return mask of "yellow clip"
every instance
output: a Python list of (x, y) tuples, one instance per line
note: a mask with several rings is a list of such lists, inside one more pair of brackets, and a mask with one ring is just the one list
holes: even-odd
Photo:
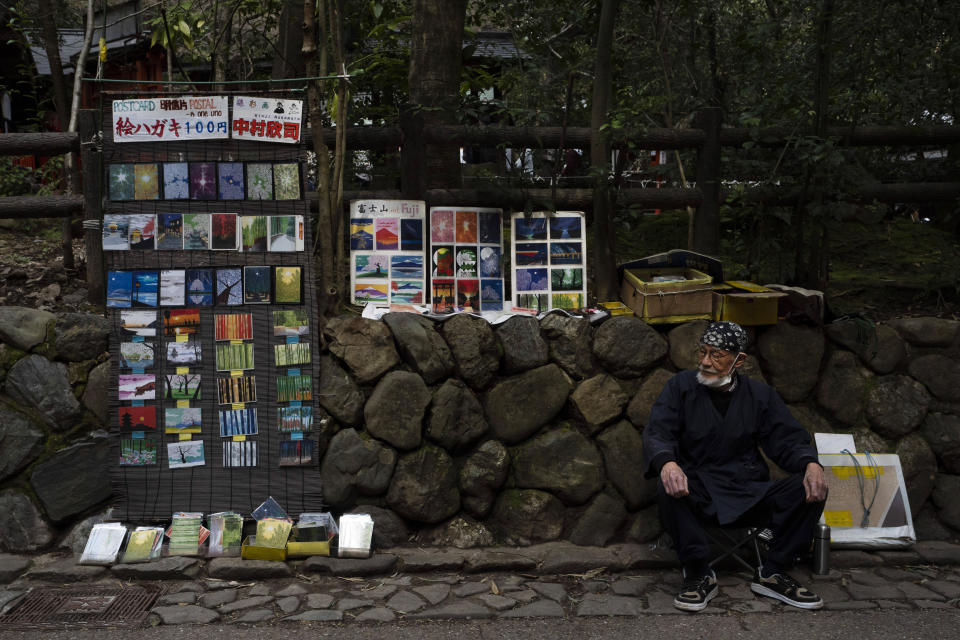
[(240, 345), (244, 344), (243, 340), (230, 340), (230, 344), (233, 345)]
[(244, 435), (236, 435), (232, 436), (232, 441), (237, 442), (241, 442), (246, 441), (246, 436)]
[(180, 434), (179, 435), (179, 441), (189, 441), (192, 439), (192, 435), (188, 433), (182, 433)]
[(232, 403), (231, 408), (234, 410), (241, 410), (245, 408), (245, 404), (243, 403)]
[(189, 367), (177, 367), (176, 370), (176, 374), (179, 375), (188, 375), (189, 373)]
[(177, 403), (177, 408), (190, 408), (190, 405), (189, 400), (178, 400)]
[(180, 334), (176, 336), (176, 342), (188, 342), (188, 340), (189, 336), (185, 334)]
[(230, 373), (231, 377), (240, 377), (244, 374), (242, 370), (231, 370)]

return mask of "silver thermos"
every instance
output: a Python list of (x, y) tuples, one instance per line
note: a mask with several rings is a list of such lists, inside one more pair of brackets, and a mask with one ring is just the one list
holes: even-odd
[(825, 524), (817, 524), (814, 533), (813, 564), (813, 573), (819, 575), (825, 575), (829, 573), (830, 569), (830, 540), (831, 530), (829, 526)]

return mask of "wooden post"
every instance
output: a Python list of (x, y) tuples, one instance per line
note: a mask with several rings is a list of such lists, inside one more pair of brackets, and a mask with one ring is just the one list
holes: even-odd
[(81, 142), (81, 166), (83, 182), (84, 208), (84, 233), (86, 256), (86, 277), (89, 302), (96, 305), (105, 305), (105, 279), (102, 246), (102, 216), (100, 190), (102, 171), (100, 150), (90, 143), (99, 128), (99, 122), (96, 110), (81, 110), (78, 115), (78, 128)]
[(424, 123), (422, 114), (411, 104), (401, 114), (402, 145), (401, 150), (401, 190), (404, 199), (423, 200), (425, 191), (425, 172), (426, 152), (424, 138)]
[(696, 185), (702, 194), (702, 201), (696, 213), (693, 228), (693, 251), (715, 256), (719, 249), (720, 161), (721, 156), (720, 133), (722, 115), (720, 108), (704, 108), (697, 113), (693, 124), (694, 128), (701, 129), (706, 136), (698, 154)]

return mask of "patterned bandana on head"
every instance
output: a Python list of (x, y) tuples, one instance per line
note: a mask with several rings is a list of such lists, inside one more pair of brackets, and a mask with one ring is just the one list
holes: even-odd
[(747, 335), (744, 329), (739, 325), (735, 323), (727, 321), (717, 321), (710, 324), (705, 331), (700, 340), (701, 344), (712, 346), (735, 354), (746, 351), (747, 343)]

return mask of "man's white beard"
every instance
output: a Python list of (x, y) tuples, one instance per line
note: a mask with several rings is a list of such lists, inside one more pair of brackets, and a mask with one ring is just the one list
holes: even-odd
[(698, 370), (696, 376), (697, 382), (710, 388), (721, 388), (731, 383), (732, 379), (732, 374), (728, 374), (724, 376), (718, 377), (714, 376), (708, 377), (703, 375), (702, 371)]

